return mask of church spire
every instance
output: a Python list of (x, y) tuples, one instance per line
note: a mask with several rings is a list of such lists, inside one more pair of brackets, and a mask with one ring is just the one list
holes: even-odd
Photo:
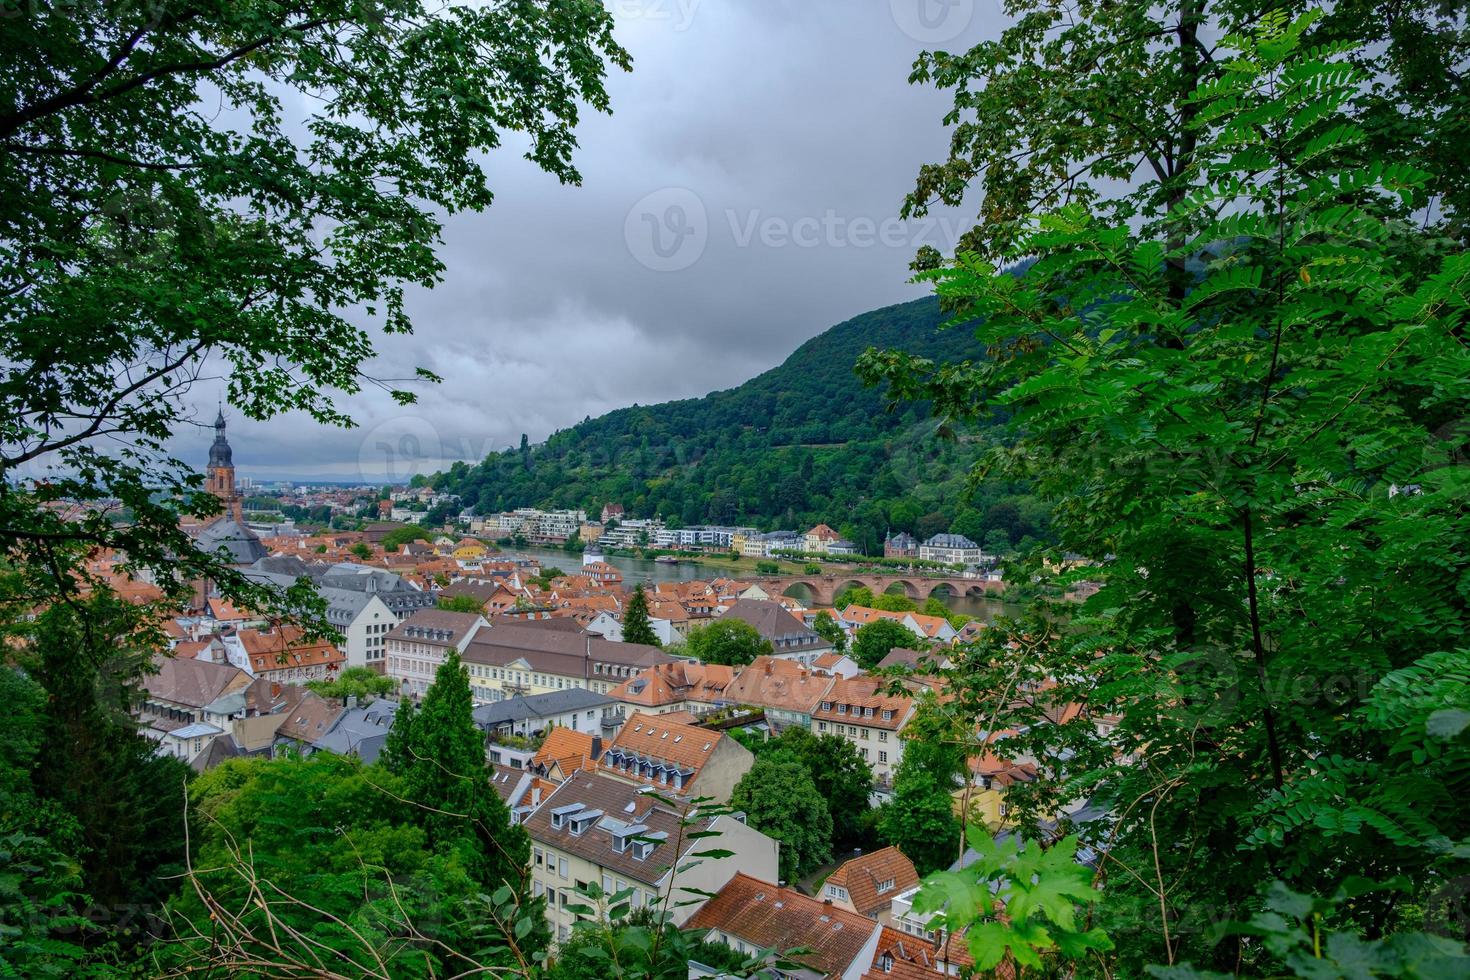
[(226, 425), (221, 406), (214, 424), (216, 435), (209, 452), (206, 487), (224, 504), (225, 515), (238, 523), (243, 523), (242, 498), (235, 485), (232, 451), (226, 436)]
[(217, 468), (232, 467), (232, 452), (225, 434), (226, 425), (221, 406), (214, 424), (216, 435), (209, 454), (209, 466), (211, 470)]

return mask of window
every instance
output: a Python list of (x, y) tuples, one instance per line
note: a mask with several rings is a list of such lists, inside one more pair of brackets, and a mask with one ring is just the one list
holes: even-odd
[(888, 763), (888, 755), (886, 751), (879, 751), (879, 763)]
[(568, 860), (565, 858), (558, 858), (558, 876), (565, 879), (568, 877)]
[(540, 898), (544, 891), (544, 887), (543, 883), (537, 880), (533, 882), (533, 897)]
[(888, 738), (888, 732), (884, 731), (880, 731), (878, 735), (878, 740), (881, 742), (887, 742)]
[(544, 852), (539, 848), (535, 848), (533, 852), (533, 862), (535, 866), (543, 866), (543, 858)]
[(825, 732), (828, 730), (828, 726), (826, 722), (818, 722), (819, 732)]

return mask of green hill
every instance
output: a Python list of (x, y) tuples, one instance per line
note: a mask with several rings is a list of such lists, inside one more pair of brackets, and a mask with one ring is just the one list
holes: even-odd
[(868, 347), (895, 347), (944, 361), (975, 356), (974, 340), (966, 330), (938, 330), (943, 318), (933, 297), (869, 312), (838, 325), (803, 344), (780, 365), (739, 386), (699, 398), (621, 409), (553, 434), (544, 444), (498, 454), (473, 467), (462, 463), (433, 479), (435, 487), (457, 493), (480, 514), (522, 506), (581, 507), (597, 512), (606, 501), (621, 502), (630, 516), (661, 516), (672, 524), (735, 523), (800, 530), (824, 521), (871, 551), (880, 550), (885, 530), (904, 530), (922, 536), (952, 529), (981, 541), (998, 530), (1012, 542), (1043, 531), (1044, 517), (1033, 501), (1008, 486), (984, 486), (966, 501), (963, 475), (985, 441), (986, 433), (963, 433), (955, 440), (938, 439), (924, 404), (887, 412), (881, 392), (864, 387), (852, 371), (856, 359)]

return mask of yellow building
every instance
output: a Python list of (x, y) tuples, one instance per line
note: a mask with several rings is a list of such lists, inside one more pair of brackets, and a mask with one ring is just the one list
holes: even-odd
[(471, 538), (465, 538), (456, 543), (452, 552), (452, 557), (458, 561), (481, 561), (490, 553), (488, 547), (478, 540)]
[[(986, 826), (990, 830), (995, 831), (1014, 824), (1014, 820), (1008, 810), (1006, 796), (1011, 787), (1017, 784), (1034, 781), (1037, 775), (1036, 766), (1029, 764), (1014, 764), (1001, 761), (991, 755), (972, 762), (971, 767), (975, 774), (973, 783), (969, 789), (969, 822)], [(966, 792), (964, 788), (953, 793), (955, 816), (964, 816)]]

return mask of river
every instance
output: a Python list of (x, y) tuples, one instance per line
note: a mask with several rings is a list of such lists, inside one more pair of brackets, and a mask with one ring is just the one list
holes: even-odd
[[(735, 570), (726, 566), (702, 562), (697, 559), (681, 559), (678, 564), (659, 563), (652, 560), (619, 556), (605, 556), (604, 560), (618, 569), (628, 585), (674, 581), (708, 580), (721, 577), (744, 578), (756, 577), (752, 569)], [(988, 623), (998, 615), (1017, 615), (1019, 607), (995, 597), (968, 597), (939, 594), (940, 598), (951, 611), (974, 617)], [(535, 548), (508, 549), (507, 553), (527, 556), (541, 563), (544, 567), (553, 566), (572, 574), (581, 564), (583, 556), (558, 550)], [(804, 602), (806, 596), (797, 596)]]

